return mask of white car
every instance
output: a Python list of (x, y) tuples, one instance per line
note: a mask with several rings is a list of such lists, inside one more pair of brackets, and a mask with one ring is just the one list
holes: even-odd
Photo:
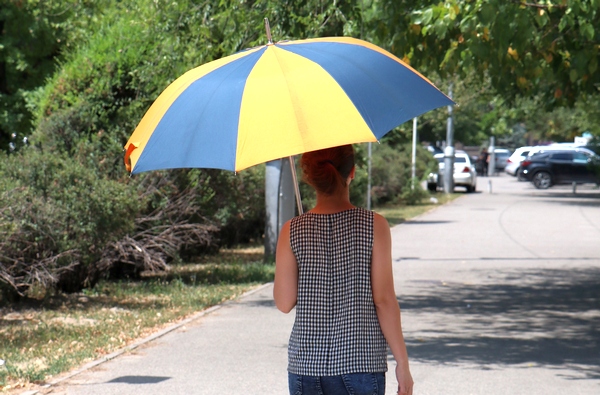
[(505, 168), (505, 172), (512, 176), (517, 176), (520, 168), (521, 163), (528, 155), (530, 151), (533, 147), (529, 146), (525, 146), (523, 147), (517, 148), (507, 161), (507, 164)]
[[(463, 151), (455, 151), (453, 179), (455, 186), (465, 187), (467, 192), (473, 192), (476, 190), (477, 178), (476, 180), (477, 174), (475, 166), (468, 154)], [(444, 154), (435, 154), (434, 157), (438, 162), (438, 173), (433, 172), (429, 174), (427, 181), (427, 188), (431, 191), (436, 191), (438, 187), (443, 187), (444, 159)]]

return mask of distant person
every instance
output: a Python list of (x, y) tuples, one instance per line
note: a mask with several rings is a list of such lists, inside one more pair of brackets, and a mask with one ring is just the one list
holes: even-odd
[(482, 176), (487, 176), (488, 174), (489, 156), (488, 152), (486, 148), (483, 148), (479, 159), (480, 161), (481, 172)]
[(355, 175), (354, 152), (351, 145), (304, 153), (301, 162), (304, 180), (316, 190), (317, 202), (312, 210), (285, 223), (279, 236), (276, 254), (274, 297), (277, 308), (286, 314), (296, 307), (296, 316), (288, 347), (288, 374), (290, 394), (310, 395), (315, 394), (384, 394), (388, 345), (397, 363), (395, 370), (399, 394), (412, 394), (413, 384), (401, 324), (401, 315), (394, 288), (392, 266), (390, 228), (385, 218), (373, 212), (351, 205), (349, 198), (349, 186)]

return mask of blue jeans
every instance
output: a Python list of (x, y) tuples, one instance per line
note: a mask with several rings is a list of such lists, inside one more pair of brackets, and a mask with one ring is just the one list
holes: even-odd
[(379, 372), (377, 373), (362, 373), (346, 374), (335, 376), (305, 376), (288, 373), (289, 389), (291, 395), (385, 395), (385, 372)]

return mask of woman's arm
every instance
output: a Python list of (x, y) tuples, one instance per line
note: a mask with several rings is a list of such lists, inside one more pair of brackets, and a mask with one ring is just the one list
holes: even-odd
[(374, 241), (372, 254), (371, 277), (373, 296), (380, 327), (397, 363), (396, 372), (399, 394), (412, 394), (413, 382), (409, 367), (408, 357), (402, 331), (400, 308), (396, 296), (394, 288), (391, 252), (391, 235), (388, 223), (382, 216), (375, 214), (374, 225)]
[(279, 235), (276, 252), (276, 264), (274, 286), (273, 294), (276, 306), (281, 312), (288, 313), (293, 309), (297, 302), (298, 282), (298, 269), (297, 262), (290, 245), (290, 220), (283, 225)]

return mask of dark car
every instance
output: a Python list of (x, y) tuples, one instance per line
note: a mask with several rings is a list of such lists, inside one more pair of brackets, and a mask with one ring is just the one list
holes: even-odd
[(591, 183), (600, 184), (600, 156), (596, 155), (593, 151), (581, 148), (574, 148), (572, 149), (541, 151), (533, 155), (526, 158), (521, 164), (521, 174), (523, 178), (533, 183), (536, 188), (541, 189), (545, 189), (557, 184), (580, 183)]

